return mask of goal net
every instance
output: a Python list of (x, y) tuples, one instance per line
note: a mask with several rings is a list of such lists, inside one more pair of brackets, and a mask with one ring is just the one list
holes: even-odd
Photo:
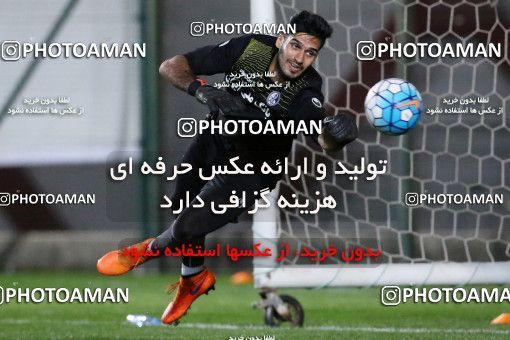
[[(331, 195), (337, 202), (335, 209), (322, 209), (318, 214), (303, 214), (297, 209), (277, 209), (263, 212), (254, 217), (254, 238), (271, 247), (277, 255), (282, 243), (290, 244), (295, 249), (305, 246), (312, 250), (324, 249), (332, 244), (342, 249), (369, 248), (380, 250), (380, 256), (355, 262), (332, 256), (320, 261), (311, 261), (293, 253), (281, 260), (274, 258), (254, 261), (255, 286), (263, 287), (365, 286), (395, 284), (462, 284), (510, 282), (510, 118), (505, 114), (510, 105), (510, 63), (507, 49), (510, 7), (505, 1), (425, 1), (275, 0), (276, 22), (288, 22), (291, 16), (302, 10), (308, 10), (324, 17), (333, 27), (334, 33), (320, 52), (316, 67), (323, 78), (323, 87), (328, 113), (346, 112), (355, 115), (360, 137), (339, 153), (327, 155), (304, 137), (295, 141), (290, 158), (292, 164), (302, 164), (306, 156), (312, 170), (319, 161), (332, 170), (340, 160), (348, 169), (358, 165), (362, 157), (371, 162), (388, 160), (388, 171), (371, 181), (362, 178), (352, 181), (345, 175), (330, 174), (323, 180), (317, 181), (313, 173), (293, 180), (296, 168), (280, 182), (274, 197), (281, 195), (309, 198), (313, 205), (316, 191), (320, 192), (319, 198)], [(384, 136), (370, 126), (364, 114), (364, 99), (370, 87), (383, 78), (403, 78), (414, 84), (422, 94), (424, 110), (417, 126), (407, 134), (400, 136)], [(499, 58), (410, 57), (406, 58), (378, 58), (361, 62), (356, 57), (356, 46), (359, 41), (404, 43), (475, 44), (503, 43), (503, 55)], [(493, 204), (423, 202), (419, 205), (405, 204), (406, 193), (456, 195), (460, 196), (501, 195), (503, 203)], [(473, 112), (496, 108), (495, 113), (489, 110), (484, 113), (431, 113), (426, 109), (445, 108), (447, 101), (484, 98), (474, 105)]]

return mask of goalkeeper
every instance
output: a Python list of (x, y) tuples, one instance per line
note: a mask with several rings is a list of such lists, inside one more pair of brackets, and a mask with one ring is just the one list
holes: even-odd
[[(331, 36), (332, 30), (323, 17), (304, 11), (291, 18), (290, 22), (296, 29), (296, 33), (276, 37), (264, 35), (248, 35), (235, 38), (216, 46), (206, 46), (184, 55), (178, 55), (163, 62), (159, 73), (174, 86), (195, 97), (209, 108), (208, 120), (245, 119), (299, 121), (323, 121), (322, 133), (314, 138), (324, 150), (336, 150), (357, 138), (357, 128), (352, 118), (342, 114), (327, 117), (323, 108), (322, 79), (312, 66), (325, 42)], [(295, 135), (256, 135), (244, 134), (229, 137), (209, 132), (197, 136), (185, 154), (182, 162), (192, 164), (192, 170), (178, 177), (172, 202), (184, 199), (187, 190), (196, 201), (197, 194), (205, 204), (203, 208), (186, 208), (176, 218), (170, 227), (160, 235), (131, 246), (140, 252), (148, 248), (152, 250), (173, 249), (183, 244), (204, 245), (206, 235), (231, 222), (253, 205), (257, 198), (254, 192), (267, 188), (274, 188), (281, 176), (257, 173), (249, 175), (216, 174), (212, 180), (205, 181), (200, 178), (198, 169), (210, 166), (227, 164), (230, 158), (239, 156), (239, 162), (252, 163), (257, 170), (264, 161), (271, 164), (288, 156)], [(177, 293), (162, 315), (163, 323), (176, 323), (185, 313), (196, 298), (214, 288), (215, 277), (204, 265), (204, 257), (182, 257), (181, 278), (173, 287)], [(115, 250), (108, 253), (99, 260), (97, 266), (99, 272), (106, 275), (118, 275), (123, 274), (149, 259), (145, 257), (139, 257), (136, 262), (129, 256), (121, 256), (121, 250)], [(211, 209), (211, 201), (217, 205), (228, 203), (233, 190), (246, 193), (244, 208), (230, 208), (223, 214), (215, 214)], [(225, 73), (225, 82), (232, 85), (223, 90), (208, 84), (197, 76)], [(234, 86), (234, 82), (251, 81), (265, 86)], [(270, 85), (284, 84), (280, 87)]]

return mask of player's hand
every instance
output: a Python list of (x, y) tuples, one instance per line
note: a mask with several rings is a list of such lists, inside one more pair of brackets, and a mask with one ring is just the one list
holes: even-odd
[(340, 149), (357, 138), (358, 134), (358, 130), (354, 119), (346, 114), (337, 114), (339, 115), (325, 117), (323, 121), (323, 127), (326, 133), (322, 132), (328, 137), (329, 144), (333, 143), (336, 149)]
[(212, 114), (217, 113), (220, 111), (225, 115), (234, 115), (247, 109), (245, 105), (240, 98), (232, 95), (225, 91), (221, 90), (209, 85), (204, 85), (199, 87), (196, 91), (195, 96), (199, 102), (207, 105)]

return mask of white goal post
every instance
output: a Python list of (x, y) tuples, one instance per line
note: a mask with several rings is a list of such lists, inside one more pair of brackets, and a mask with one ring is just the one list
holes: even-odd
[[(381, 79), (395, 77), (409, 80), (421, 91), (425, 106), (438, 106), (445, 97), (488, 96), (492, 105), (503, 107), (503, 112), (510, 110), (510, 77), (503, 70), (503, 61), (485, 59), (433, 60), (427, 59), (358, 61), (355, 57), (356, 42), (361, 40), (380, 41), (465, 41), (476, 39), (489, 41), (503, 27), (498, 18), (509, 13), (501, 13), (495, 2), (464, 3), (460, 7), (441, 3), (421, 4), (406, 4), (400, 1), (310, 1), (307, 8), (298, 7), (303, 2), (294, 0), (251, 0), (251, 23), (270, 22), (287, 22), (293, 14), (306, 9), (323, 16), (333, 27), (334, 33), (321, 51), (315, 67), (323, 78), (323, 90), (329, 112), (348, 112), (355, 115), (360, 132), (359, 138), (333, 157), (324, 154), (302, 137), (295, 141), (290, 159), (298, 162), (305, 158), (330, 164), (339, 161), (350, 166), (357, 165), (361, 156), (371, 160), (388, 159), (390, 166), (386, 174), (369, 183), (361, 181), (353, 182), (334, 176), (318, 183), (305, 176), (294, 183), (287, 176), (271, 194), (273, 208), (256, 213), (253, 220), (253, 238), (277, 252), (278, 239), (295, 239), (305, 245), (312, 245), (317, 239), (338, 240), (346, 238), (360, 246), (378, 247), (383, 255), (380, 263), (367, 265), (325, 264), (305, 265), (294, 259), (280, 264), (273, 258), (254, 259), (255, 287), (321, 287), (440, 284), (454, 285), (477, 284), (504, 284), (510, 282), (510, 156), (505, 147), (510, 139), (510, 125), (506, 116), (433, 116), (424, 114), (412, 133), (401, 136), (383, 136), (370, 127), (362, 112), (364, 96), (370, 87)], [(501, 205), (466, 205), (405, 206), (403, 198), (406, 192), (470, 194), (483, 193), (502, 194), (506, 201)], [(341, 206), (313, 218), (306, 218), (293, 211), (277, 209), (276, 200), (280, 192), (293, 192), (309, 198), (317, 187), (324, 195), (335, 195)], [(446, 28), (431, 20), (431, 14), (445, 12), (460, 19)], [(461, 33), (467, 30), (473, 13), (478, 19), (472, 33)]]

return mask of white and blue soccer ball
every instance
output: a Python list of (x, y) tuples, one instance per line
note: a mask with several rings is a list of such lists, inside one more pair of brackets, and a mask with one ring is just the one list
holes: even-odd
[(380, 132), (391, 135), (398, 135), (406, 133), (415, 126), (419, 119), (423, 108), (421, 96), (414, 85), (407, 81), (396, 78), (391, 78), (378, 81), (369, 91), (366, 97), (364, 106), (366, 115), (369, 122)]

